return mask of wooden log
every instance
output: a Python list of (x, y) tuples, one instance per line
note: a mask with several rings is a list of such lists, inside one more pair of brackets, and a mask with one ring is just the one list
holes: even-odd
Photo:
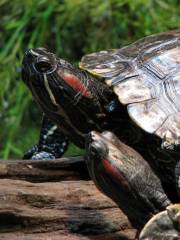
[(138, 239), (134, 237), (135, 233), (131, 230), (123, 230), (124, 233), (120, 232), (114, 233), (109, 233), (94, 235), (87, 235), (73, 234), (67, 233), (65, 234), (61, 232), (63, 231), (58, 231), (51, 233), (42, 233), (30, 234), (19, 232), (14, 233), (10, 233), (0, 234), (0, 239), (3, 240), (131, 240)]
[(83, 157), (72, 157), (68, 158), (64, 158), (53, 160), (11, 160), (7, 161), (1, 160), (0, 163), (0, 178), (19, 179), (26, 180), (34, 182), (43, 182), (48, 181), (65, 180), (90, 179), (89, 176), (85, 162)]
[(108, 235), (109, 239), (134, 239), (136, 230), (132, 228), (127, 218), (116, 205), (116, 204), (99, 192), (92, 182), (93, 181), (85, 181), (81, 180), (77, 181), (70, 181), (35, 183), (20, 180), (4, 179), (0, 179), (0, 239), (14, 239), (9, 232), (13, 232), (14, 236), (16, 236), (18, 240), (23, 239), (58, 239), (58, 235), (62, 239), (98, 239), (96, 240), (105, 239)]
[(0, 161), (0, 240), (79, 240), (116, 240), (135, 239), (136, 229), (133, 229), (127, 218), (114, 202), (101, 193), (94, 185), (92, 181), (88, 180), (86, 167), (83, 158), (65, 158), (53, 161), (33, 161), (29, 160), (5, 161)]

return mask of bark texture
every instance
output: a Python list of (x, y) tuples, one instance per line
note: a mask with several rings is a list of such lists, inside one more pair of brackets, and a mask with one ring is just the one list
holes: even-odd
[(89, 179), (83, 158), (65, 158), (53, 161), (32, 161), (28, 160), (8, 161), (0, 161), (0, 240), (42, 240), (100, 240), (135, 239), (136, 230), (132, 228), (127, 218), (116, 205), (116, 204), (100, 192)]

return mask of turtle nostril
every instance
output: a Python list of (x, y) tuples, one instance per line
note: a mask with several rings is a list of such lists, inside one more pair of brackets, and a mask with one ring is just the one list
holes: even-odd
[(36, 63), (35, 64), (35, 69), (39, 72), (43, 73), (49, 71), (53, 70), (52, 69), (52, 65), (48, 62), (44, 61), (40, 61)]

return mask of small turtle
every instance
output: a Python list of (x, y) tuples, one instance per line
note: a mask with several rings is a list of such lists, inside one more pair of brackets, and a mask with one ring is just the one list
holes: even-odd
[(144, 227), (141, 232), (139, 238), (139, 240), (147, 240), (151, 239), (158, 240), (179, 240), (180, 238), (180, 204), (175, 204), (167, 207), (166, 211), (161, 212), (156, 215), (151, 219), (148, 222)]
[(133, 225), (137, 228), (141, 228), (148, 219), (171, 204), (167, 196), (163, 190), (160, 180), (151, 169), (148, 163), (136, 151), (119, 140), (113, 133), (106, 131), (101, 134), (92, 130), (88, 137), (86, 145), (87, 153), (86, 160), (89, 172), (92, 179), (100, 190), (116, 202), (120, 208), (126, 214)]
[[(119, 139), (140, 154), (148, 162), (150, 174), (155, 174), (162, 184), (162, 190), (172, 202), (180, 201), (177, 192), (180, 188), (180, 153), (179, 149), (180, 141), (180, 39), (180, 30), (175, 30), (169, 32), (153, 35), (140, 40), (128, 46), (122, 48), (102, 51), (84, 56), (79, 64), (80, 68), (74, 66), (65, 60), (60, 58), (43, 48), (31, 49), (26, 51), (23, 61), (23, 65), (22, 78), (31, 91), (36, 101), (48, 119), (58, 126), (58, 130), (71, 141), (81, 148), (85, 148), (85, 140), (89, 132), (93, 130), (101, 132), (108, 130), (116, 134)], [(142, 188), (135, 188), (136, 194), (141, 194)], [(141, 198), (146, 202), (147, 197), (142, 194)], [(163, 201), (160, 208), (165, 209)], [(137, 163), (137, 172), (139, 167)], [(51, 155), (52, 149), (49, 151)], [(54, 141), (52, 136), (51, 141)]]

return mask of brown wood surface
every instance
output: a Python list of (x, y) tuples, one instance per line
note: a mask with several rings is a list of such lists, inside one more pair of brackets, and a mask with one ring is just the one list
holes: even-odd
[(83, 158), (84, 157), (72, 157), (70, 158), (63, 158), (55, 160), (32, 160), (7, 160), (9, 161), (0, 160), (0, 178), (19, 179), (35, 182), (39, 182), (68, 180), (89, 179), (89, 177), (85, 162)]
[(82, 170), (85, 167), (83, 158), (66, 158), (53, 161), (32, 161), (28, 160), (8, 161), (0, 161), (0, 239), (11, 240), (74, 240), (100, 240), (135, 239), (136, 230), (132, 228), (127, 218), (116, 205), (116, 204), (100, 192), (88, 178), (85, 179), (86, 170)]

